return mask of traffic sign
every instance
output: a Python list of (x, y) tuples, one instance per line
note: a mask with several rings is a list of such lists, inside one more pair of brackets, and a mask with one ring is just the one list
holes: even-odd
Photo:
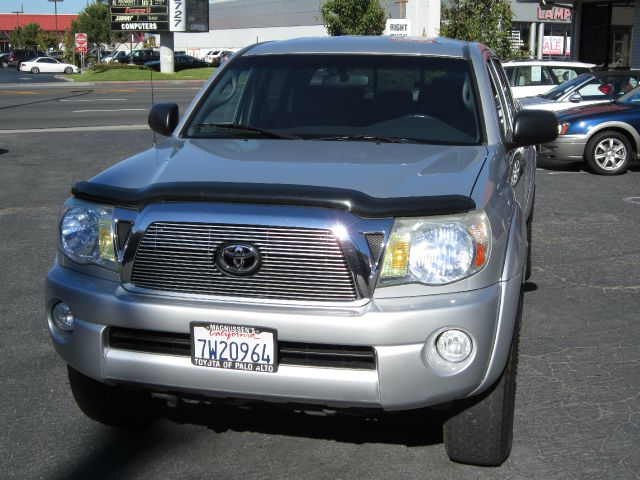
[(81, 47), (87, 47), (88, 40), (87, 38), (87, 34), (85, 33), (76, 33), (75, 36), (75, 46), (76, 48)]
[(88, 48), (85, 44), (85, 46), (78, 46), (74, 47), (74, 51), (77, 53), (86, 53), (88, 52)]

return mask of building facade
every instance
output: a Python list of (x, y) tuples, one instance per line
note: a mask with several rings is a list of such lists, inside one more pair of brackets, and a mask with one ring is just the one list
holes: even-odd
[[(175, 34), (175, 48), (193, 53), (197, 50), (209, 48), (237, 49), (258, 42), (308, 36), (324, 36), (328, 35), (321, 19), (320, 10), (321, 0), (212, 0), (210, 4), (209, 32), (203, 33)], [(436, 36), (438, 32), (440, 20), (440, 0), (382, 0), (382, 4), (389, 18), (408, 19), (411, 27), (410, 35)]]
[(79, 15), (60, 14), (56, 15), (50, 14), (27, 14), (5, 13), (0, 13), (0, 52), (6, 52), (10, 50), (9, 35), (17, 27), (21, 27), (31, 23), (35, 23), (39, 24), (41, 29), (47, 31), (56, 31), (63, 32), (71, 26), (71, 22), (76, 19)]

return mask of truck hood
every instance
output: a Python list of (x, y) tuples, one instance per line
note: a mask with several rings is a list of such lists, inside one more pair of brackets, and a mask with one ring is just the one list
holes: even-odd
[(213, 182), (247, 184), (272, 184), (342, 188), (361, 192), (373, 197), (386, 198), (457, 195), (470, 196), (473, 186), (487, 156), (487, 148), (483, 146), (453, 146), (414, 144), (379, 144), (372, 142), (256, 139), (169, 139), (159, 145), (115, 165), (92, 179), (92, 184), (129, 189), (141, 189), (160, 184)]

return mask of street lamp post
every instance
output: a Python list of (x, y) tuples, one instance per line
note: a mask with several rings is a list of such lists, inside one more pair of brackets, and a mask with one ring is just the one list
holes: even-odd
[(58, 32), (57, 12), (57, 4), (58, 2), (62, 2), (65, 0), (48, 0), (49, 2), (53, 2), (54, 4), (54, 9), (55, 27), (55, 31)]

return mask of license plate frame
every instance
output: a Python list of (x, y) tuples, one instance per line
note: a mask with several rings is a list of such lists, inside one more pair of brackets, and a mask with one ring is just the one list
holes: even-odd
[(271, 328), (222, 323), (218, 322), (190, 322), (191, 361), (193, 365), (201, 367), (264, 373), (276, 373), (278, 368), (277, 353), (277, 331)]

